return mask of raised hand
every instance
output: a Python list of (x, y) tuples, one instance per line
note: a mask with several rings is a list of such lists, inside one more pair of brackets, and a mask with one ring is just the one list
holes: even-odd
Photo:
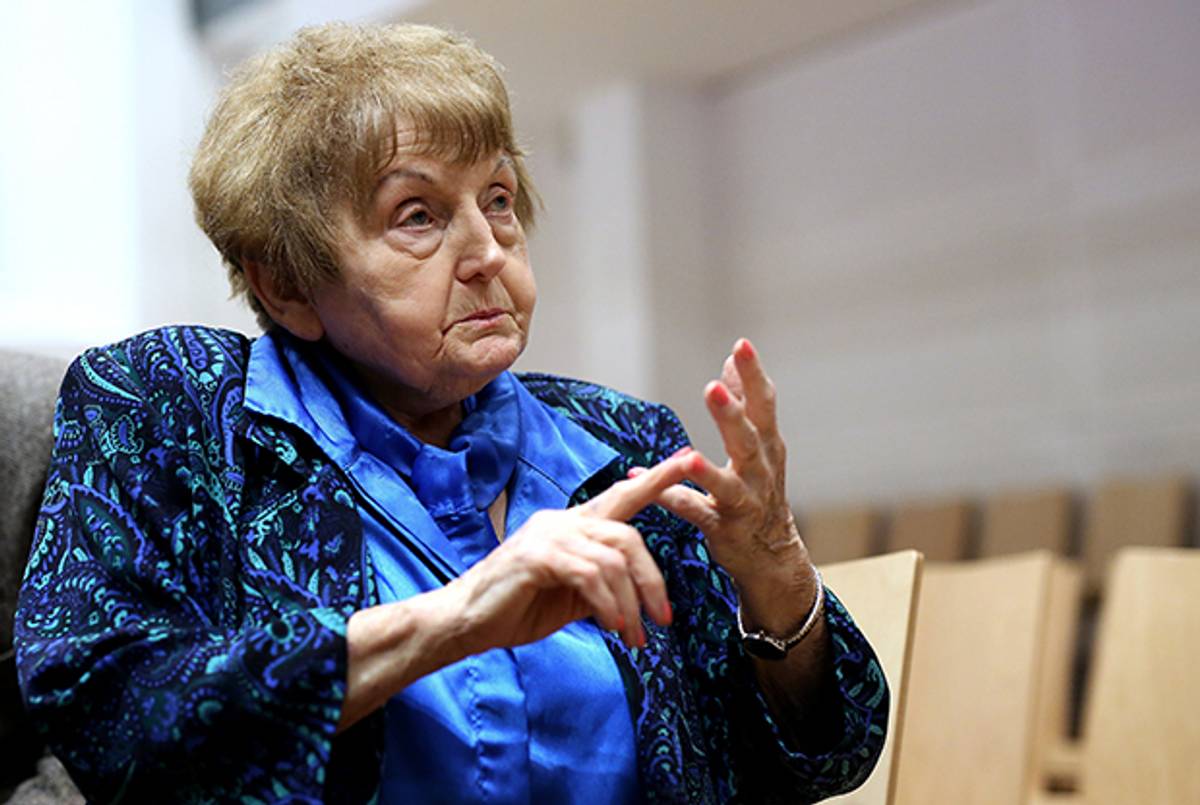
[(721, 378), (708, 383), (704, 392), (706, 404), (718, 428), (729, 459), (719, 467), (697, 451), (685, 457), (685, 476), (706, 490), (708, 494), (680, 485), (665, 489), (657, 501), (704, 532), (712, 556), (732, 575), (751, 619), (772, 629), (787, 630), (806, 603), (779, 606), (781, 598), (807, 603), (815, 589), (807, 552), (800, 538), (786, 495), (786, 447), (778, 429), (775, 388), (750, 341), (740, 338), (724, 363)]

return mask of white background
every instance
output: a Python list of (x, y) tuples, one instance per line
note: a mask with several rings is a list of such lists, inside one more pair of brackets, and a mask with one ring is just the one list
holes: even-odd
[[(353, 19), (415, 18), (463, 28), (507, 64), (522, 134), (548, 208), (532, 246), (541, 292), (533, 343), (520, 366), (587, 377), (674, 404), (705, 448), (715, 446), (698, 394), (737, 335), (752, 336), (777, 376), (790, 445), (792, 498), (805, 504), (982, 492), (1054, 481), (1086, 486), (1102, 476), (1200, 469), (1200, 5), (1190, 0), (991, 0), (987, 2), (532, 2), (505, 6), (468, 0), (398, 3), (363, 0), (336, 5)], [(198, 40), (183, 2), (5, 3), (0, 49), (0, 345), (62, 355), (168, 321), (204, 322), (254, 331), (249, 313), (228, 300), (222, 268), (193, 223), (185, 183), (188, 160), (226, 66), (302, 24), (329, 17), (330, 3), (266, 2)]]

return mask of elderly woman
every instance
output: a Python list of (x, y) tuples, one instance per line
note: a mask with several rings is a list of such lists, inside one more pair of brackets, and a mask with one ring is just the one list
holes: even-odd
[(751, 343), (740, 340), (704, 396), (730, 457), (721, 465), (693, 450), (671, 411), (585, 382), (508, 372), (525, 345), (536, 293), (525, 246), (537, 199), (514, 136), (505, 89), (493, 60), (462, 38), (423, 26), (356, 28), (338, 25), (308, 30), (244, 68), (223, 93), (195, 158), (191, 181), (198, 219), (265, 328), (259, 339), (198, 327), (166, 327), (81, 356), (60, 391), (53, 463), (18, 614), (19, 663), (25, 700), (82, 790), (93, 800), (170, 801), (599, 802), (816, 800), (856, 785), (868, 774), (883, 743), (889, 694), (871, 650), (811, 564), (784, 497), (785, 448), (776, 426), (773, 388)]

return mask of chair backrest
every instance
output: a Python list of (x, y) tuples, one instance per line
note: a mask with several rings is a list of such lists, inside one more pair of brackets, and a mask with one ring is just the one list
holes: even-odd
[(917, 551), (908, 550), (880, 556), (820, 566), (826, 583), (841, 599), (874, 649), (888, 681), (890, 690), (889, 729), (882, 753), (872, 774), (860, 789), (826, 801), (867, 805), (886, 805), (893, 801), (897, 752), (904, 717), (909, 665), (923, 559)]
[(18, 690), (15, 657), (12, 647), (13, 619), (19, 586), (30, 548), (49, 462), (52, 443), (52, 419), (57, 391), (66, 367), (65, 361), (0, 349), (0, 757), (0, 792), (30, 775), (42, 750), (41, 740), (23, 708)]
[(801, 534), (815, 562), (822, 564), (848, 561), (867, 557), (876, 553), (879, 518), (875, 511), (866, 506), (848, 507), (807, 510), (799, 515)]
[(1061, 556), (1067, 556), (1072, 525), (1072, 500), (1068, 491), (1061, 489), (1042, 490), (1004, 493), (990, 497), (983, 503), (980, 532), (979, 553), (981, 557), (998, 556), (1044, 549)]
[(938, 502), (906, 504), (893, 511), (887, 526), (886, 549), (890, 551), (906, 549), (914, 549), (922, 553), (929, 562), (945, 562), (956, 561), (966, 557), (970, 507), (965, 501), (944, 501)]
[(1048, 592), (1053, 556), (1043, 552), (952, 564), (927, 563), (922, 578), (897, 776), (897, 802), (906, 804), (953, 803), (957, 805), (1008, 804), (1025, 800), (1034, 781), (1032, 754)]
[(1100, 485), (1088, 506), (1082, 546), (1087, 588), (1090, 593), (1097, 592), (1113, 555), (1120, 549), (1129, 546), (1182, 547), (1185, 543), (1190, 484), (1184, 476), (1136, 480), (1111, 480)]
[(1116, 554), (1105, 591), (1094, 670), (1085, 712), (1082, 789), (1086, 801), (1099, 803), (1200, 803), (1200, 691), (1197, 670), (1200, 665), (1200, 549), (1128, 548)]
[(1071, 733), (1071, 718), (1076, 669), (1075, 665), (1083, 597), (1083, 568), (1077, 561), (1057, 557), (1053, 562), (1050, 573), (1042, 656), (1040, 665), (1036, 708), (1034, 745), (1035, 785), (1041, 785), (1057, 777), (1060, 770), (1058, 765), (1065, 754), (1074, 754), (1075, 748)]
[(0, 654), (9, 649), (12, 639), (12, 621), (17, 592), (29, 551), (49, 462), (52, 442), (52, 421), (57, 391), (66, 367), (66, 361), (0, 349)]

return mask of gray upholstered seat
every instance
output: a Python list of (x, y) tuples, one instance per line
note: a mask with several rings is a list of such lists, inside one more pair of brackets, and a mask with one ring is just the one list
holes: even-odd
[(35, 765), (42, 752), (41, 742), (22, 711), (17, 685), (12, 645), (14, 608), (24, 567), (29, 551), (52, 444), (52, 424), (55, 399), (67, 363), (62, 360), (0, 350), (0, 758), (0, 802), (17, 782), (35, 773)]

